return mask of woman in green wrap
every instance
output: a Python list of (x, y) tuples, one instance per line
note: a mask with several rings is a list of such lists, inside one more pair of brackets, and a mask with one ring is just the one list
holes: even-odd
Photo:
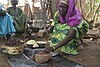
[(76, 5), (75, 0), (66, 0), (68, 1), (62, 0), (64, 1), (59, 1), (58, 4), (58, 11), (55, 13), (53, 23), (52, 21), (52, 26), (53, 30), (52, 35), (50, 42), (50, 47), (45, 48), (45, 51), (48, 52), (52, 52), (56, 50), (60, 51), (61, 52), (66, 54), (77, 55), (79, 53), (76, 48), (77, 48), (77, 44), (80, 38), (88, 31), (89, 27), (87, 23), (82, 19), (82, 15), (81, 15), (80, 11), (77, 10), (75, 6)]
[(7, 10), (6, 11), (13, 17), (14, 23), (15, 28), (17, 33), (24, 32), (25, 28), (26, 16), (26, 14), (19, 8), (15, 6), (18, 4), (18, 0), (11, 0), (12, 7), (7, 8)]

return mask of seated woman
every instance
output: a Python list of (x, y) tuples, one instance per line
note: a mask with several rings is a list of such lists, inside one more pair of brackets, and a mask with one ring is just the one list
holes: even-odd
[(2, 6), (4, 5), (0, 4), (0, 36), (3, 36), (10, 35), (15, 32), (16, 32), (16, 31), (13, 24), (13, 18), (7, 13), (5, 12), (7, 11), (2, 10)]
[(14, 23), (15, 28), (17, 33), (21, 33), (24, 32), (25, 28), (25, 23), (26, 25), (25, 21), (26, 23), (26, 17), (27, 15), (19, 8), (15, 6), (18, 4), (18, 0), (11, 0), (12, 7), (7, 8), (6, 11), (13, 17)]
[(59, 1), (58, 6), (58, 10), (55, 14), (54, 16), (54, 20), (52, 24), (52, 27), (50, 27), (54, 29), (53, 30), (52, 35), (50, 43), (50, 47), (45, 48), (45, 51), (48, 52), (52, 52), (56, 50), (57, 50), (63, 53), (68, 54), (77, 55), (79, 53), (76, 48), (77, 48), (77, 44), (80, 38), (88, 31), (89, 25), (82, 19), (82, 15), (81, 15), (80, 11), (77, 10), (75, 6), (76, 4), (75, 5), (75, 0), (62, 0), (64, 1)]

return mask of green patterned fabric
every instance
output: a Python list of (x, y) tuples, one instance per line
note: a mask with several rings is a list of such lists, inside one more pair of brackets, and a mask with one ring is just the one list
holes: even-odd
[(13, 8), (14, 7), (9, 7), (9, 9), (8, 7), (6, 11), (13, 17), (14, 23), (15, 28), (17, 32), (23, 32), (25, 30), (25, 26), (26, 22), (25, 24), (27, 16), (20, 8), (16, 8), (16, 12)]
[[(76, 30), (76, 34), (74, 38), (67, 44), (66, 44), (58, 49), (59, 50), (67, 54), (74, 54), (72, 55), (78, 54), (78, 53), (77, 49), (76, 49), (79, 38), (81, 38), (85, 33), (86, 35), (86, 31), (87, 32), (89, 27), (87, 23), (83, 20), (82, 20), (78, 26), (73, 27), (74, 30)], [(57, 45), (57, 43), (58, 43), (64, 39), (65, 37), (66, 36), (67, 36), (69, 32), (70, 26), (69, 26), (66, 24), (62, 24), (58, 23), (59, 19), (58, 18), (58, 12), (56, 12), (54, 17), (54, 21), (53, 21), (52, 25), (54, 25), (54, 29), (52, 33), (51, 44), (50, 42), (51, 46), (51, 47)]]

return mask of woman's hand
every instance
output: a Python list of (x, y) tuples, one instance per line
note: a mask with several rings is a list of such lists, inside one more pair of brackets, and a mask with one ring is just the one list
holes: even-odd
[(56, 50), (52, 47), (49, 47), (45, 48), (45, 51), (50, 53), (51, 52), (55, 51)]

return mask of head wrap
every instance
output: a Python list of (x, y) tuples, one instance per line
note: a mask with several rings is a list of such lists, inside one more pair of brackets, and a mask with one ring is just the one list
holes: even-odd
[[(65, 1), (67, 0), (62, 0), (66, 2), (67, 4), (68, 2), (69, 7), (67, 12), (65, 16), (66, 21), (64, 21), (60, 13), (60, 8), (59, 3), (63, 1), (59, 1), (58, 2), (59, 15), (59, 19), (61, 23), (65, 23), (68, 24), (68, 25), (73, 27), (74, 26), (80, 25), (79, 24), (82, 18), (80, 11), (78, 11), (75, 7), (76, 3), (75, 5), (75, 0), (68, 0), (67, 2)], [(63, 3), (64, 3), (65, 2), (63, 2)], [(73, 16), (72, 17), (72, 15), (73, 15)]]
[(68, 3), (67, 4), (68, 1), (67, 0), (65, 1), (63, 0), (59, 1), (67, 5)]

